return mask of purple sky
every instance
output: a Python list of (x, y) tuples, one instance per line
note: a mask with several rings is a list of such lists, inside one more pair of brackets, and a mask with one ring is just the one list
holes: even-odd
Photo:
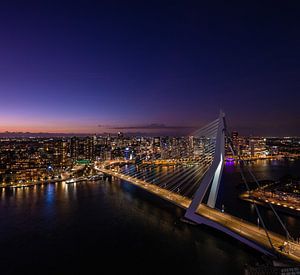
[(226, 113), (230, 129), (235, 129), (245, 134), (284, 135), (300, 135), (300, 37), (299, 33), (300, 25), (298, 1), (254, 1), (233, 5), (212, 1), (10, 1), (0, 1), (0, 93), (1, 97), (0, 120), (0, 131), (87, 132), (117, 131), (111, 128), (128, 127), (130, 131), (153, 124), (163, 124), (162, 131), (165, 127), (180, 132), (183, 127), (198, 127), (216, 118), (221, 108)]

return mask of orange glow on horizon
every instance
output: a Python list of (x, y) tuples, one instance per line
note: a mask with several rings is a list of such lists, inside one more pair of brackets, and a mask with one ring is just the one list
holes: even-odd
[(7, 132), (21, 132), (42, 133), (40, 132), (47, 133), (97, 133), (104, 132), (108, 129), (99, 128), (95, 122), (95, 124), (78, 122), (72, 121), (56, 121), (52, 120), (52, 121), (47, 120), (43, 121), (35, 119), (36, 120), (28, 119), (17, 120), (13, 119), (3, 119), (3, 116), (0, 120), (0, 133)]

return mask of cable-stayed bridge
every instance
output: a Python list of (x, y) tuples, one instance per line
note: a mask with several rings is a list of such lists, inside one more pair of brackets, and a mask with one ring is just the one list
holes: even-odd
[[(185, 215), (185, 219), (189, 220), (196, 224), (205, 224), (225, 233), (251, 247), (263, 253), (271, 256), (288, 258), (300, 263), (300, 245), (292, 241), (288, 232), (274, 208), (270, 206), (276, 217), (282, 225), (287, 234), (287, 237), (275, 233), (268, 230), (264, 222), (256, 205), (257, 216), (261, 220), (262, 226), (261, 228), (251, 223), (226, 213), (222, 210), (216, 209), (216, 202), (224, 164), (225, 154), (225, 140), (227, 131), (226, 129), (225, 116), (222, 112), (218, 118), (204, 127), (194, 132), (189, 141), (191, 146), (183, 146), (179, 148), (180, 152), (180, 160), (166, 160), (150, 161), (143, 157), (136, 162), (121, 160), (110, 161), (98, 164), (96, 169), (107, 175), (124, 180), (145, 190), (186, 210)], [(176, 164), (171, 173), (162, 169), (156, 169), (159, 164)], [(241, 174), (244, 181), (245, 179), (242, 169)], [(243, 165), (243, 159), (239, 160)], [(246, 181), (245, 182), (246, 187), (249, 188)], [(253, 173), (249, 170), (249, 171), (254, 178)]]

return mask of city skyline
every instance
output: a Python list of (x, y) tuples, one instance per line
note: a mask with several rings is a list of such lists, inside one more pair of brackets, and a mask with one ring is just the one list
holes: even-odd
[[(183, 133), (190, 127), (200, 127), (218, 116), (220, 108), (226, 113), (230, 128), (244, 134), (275, 136), (300, 136), (299, 91), (299, 39), (296, 35), (299, 25), (296, 2), (283, 3), (279, 1), (273, 1), (250, 5), (238, 5), (219, 3), (168, 2), (154, 1), (146, 3), (140, 1), (103, 3), (81, 1), (57, 3), (44, 1), (39, 3), (3, 1), (0, 10), (0, 33), (2, 40), (0, 55), (0, 94), (2, 98), (0, 113), (0, 131), (83, 133), (117, 132), (118, 130), (98, 126), (124, 127), (124, 132), (133, 132), (135, 127), (151, 125), (164, 125), (159, 132)], [(142, 132), (152, 132), (153, 129), (145, 127)]]
[(300, 274), (300, 70), (299, 1), (270, 0), (245, 2), (178, 0), (111, 0), (107, 1), (91, 0), (2, 0), (0, 4), (0, 158), (1, 274), (88, 274), (98, 272), (139, 274), (173, 273), (184, 274)]

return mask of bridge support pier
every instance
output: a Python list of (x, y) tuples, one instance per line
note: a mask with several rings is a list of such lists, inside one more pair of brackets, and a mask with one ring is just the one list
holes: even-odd
[(112, 180), (112, 176), (107, 174), (104, 174), (103, 178), (106, 182), (107, 181), (111, 182)]

